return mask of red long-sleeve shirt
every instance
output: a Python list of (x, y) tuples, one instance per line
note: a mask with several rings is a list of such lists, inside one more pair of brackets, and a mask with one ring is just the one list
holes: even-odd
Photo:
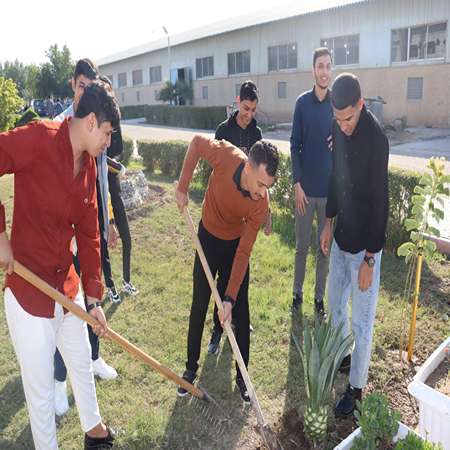
[(244, 195), (239, 191), (233, 178), (239, 166), (247, 162), (247, 157), (241, 150), (224, 140), (213, 140), (197, 134), (193, 139), (190, 145), (190, 150), (186, 156), (178, 187), (181, 192), (186, 193), (194, 171), (200, 158), (206, 160), (214, 169), (210, 177), (204, 200), (202, 214), (202, 222), (207, 231), (219, 239), (228, 240), (240, 238), (239, 244), (234, 258), (231, 273), (225, 294), (236, 300), (239, 290), (247, 269), (252, 249), (260, 228), (266, 219), (269, 207), (268, 195), (261, 199), (256, 201)]
[[(14, 258), (69, 298), (74, 299), (78, 292), (80, 281), (72, 263), (73, 257), (70, 248), (72, 237), (76, 236), (84, 291), (87, 295), (100, 299), (103, 293), (101, 278), (100, 245), (96, 188), (96, 169), (94, 159), (84, 152), (82, 168), (75, 179), (73, 175), (74, 167), (73, 152), (69, 136), (68, 120), (62, 123), (52, 122), (37, 122), (0, 134), (0, 177), (6, 173), (14, 174), (14, 208), (11, 235), (11, 244)], [(6, 278), (6, 286), (11, 289), (23, 309), (34, 316), (54, 317), (54, 301), (14, 273)], [(5, 212), (0, 195), (0, 233), (5, 231)]]

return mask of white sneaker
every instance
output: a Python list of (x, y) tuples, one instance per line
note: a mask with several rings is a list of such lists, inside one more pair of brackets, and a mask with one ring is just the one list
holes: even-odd
[(107, 364), (103, 359), (104, 358), (99, 357), (97, 360), (93, 361), (92, 362), (94, 374), (95, 375), (104, 380), (110, 380), (115, 379), (118, 375), (116, 370), (112, 367)]
[(67, 392), (67, 382), (62, 382), (55, 380), (55, 393), (54, 397), (55, 407), (55, 412), (57, 416), (62, 416), (69, 410), (69, 406)]

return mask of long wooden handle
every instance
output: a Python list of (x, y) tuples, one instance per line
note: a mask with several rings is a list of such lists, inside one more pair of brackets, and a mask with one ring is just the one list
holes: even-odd
[[(119, 334), (109, 328), (105, 336), (118, 344), (128, 352), (167, 378), (171, 380), (188, 391), (193, 395), (204, 400), (208, 400), (208, 394), (197, 387), (189, 383), (167, 367), (141, 350)], [(14, 263), (14, 272), (76, 316), (93, 326), (99, 325), (99, 322), (82, 308), (67, 298), (16, 260)]]
[[(262, 412), (256, 393), (252, 384), (235, 337), (230, 324), (230, 320), (224, 323), (224, 328), (226, 332), (235, 357), (249, 394), (250, 399), (252, 406), (256, 413), (258, 423), (263, 430), (267, 425)], [(200, 259), (206, 276), (212, 292), (214, 300), (220, 313), (223, 314), (223, 305), (208, 263), (188, 209), (185, 207), (183, 211), (183, 215), (190, 231), (191, 236)]]

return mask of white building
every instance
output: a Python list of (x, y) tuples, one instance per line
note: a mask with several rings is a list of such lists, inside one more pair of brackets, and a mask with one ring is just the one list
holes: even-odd
[(170, 52), (165, 38), (103, 59), (99, 63), (101, 72), (111, 77), (121, 106), (158, 103), (155, 95), (169, 77), (169, 64), (171, 79), (192, 77), (194, 92), (194, 105), (203, 106), (227, 105), (232, 103), (243, 80), (252, 79), (258, 86), (260, 94), (259, 120), (290, 121), (297, 96), (312, 86), (312, 54), (315, 48), (325, 45), (333, 51), (334, 76), (343, 71), (351, 71), (359, 77), (365, 98), (380, 96), (387, 102), (384, 106), (384, 118), (386, 122), (405, 117), (409, 125), (450, 126), (450, 50), (448, 44), (448, 23), (450, 16), (450, 0), (363, 0), (347, 2), (343, 5), (317, 11), (294, 8), (232, 19), (171, 37)]

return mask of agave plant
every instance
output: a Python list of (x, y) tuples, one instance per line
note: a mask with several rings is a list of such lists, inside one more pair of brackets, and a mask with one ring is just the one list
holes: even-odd
[(311, 444), (316, 447), (323, 443), (326, 437), (327, 431), (330, 405), (335, 377), (344, 357), (349, 353), (352, 346), (352, 336), (342, 337), (342, 330), (343, 324), (337, 327), (333, 327), (330, 321), (316, 321), (314, 328), (305, 324), (303, 335), (303, 341), (300, 346), (294, 337), (301, 359), (304, 377), (304, 385), (306, 397), (306, 406), (304, 414), (304, 431)]

